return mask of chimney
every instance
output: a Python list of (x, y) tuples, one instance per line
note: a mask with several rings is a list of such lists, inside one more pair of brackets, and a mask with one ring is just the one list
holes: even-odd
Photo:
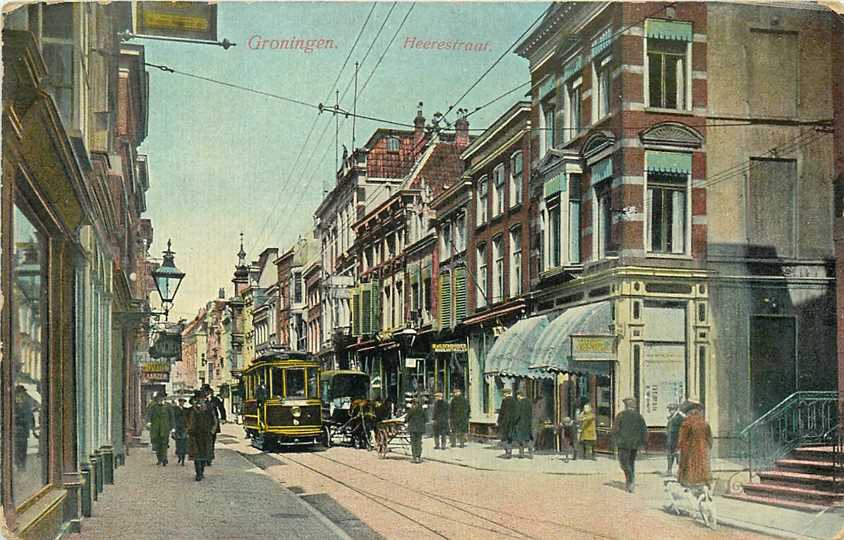
[(455, 144), (457, 148), (462, 150), (469, 145), (469, 123), (466, 117), (468, 110), (466, 109), (459, 109), (458, 112), (459, 117), (455, 122), (455, 128), (456, 132), (455, 137)]
[(422, 114), (423, 103), (419, 101), (418, 107), (417, 114), (414, 120), (414, 148), (418, 148), (422, 139), (424, 139), (424, 135), (425, 119)]

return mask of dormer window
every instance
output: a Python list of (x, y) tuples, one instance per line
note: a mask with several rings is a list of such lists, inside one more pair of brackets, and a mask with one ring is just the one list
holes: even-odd
[(386, 147), (387, 151), (392, 152), (398, 152), (400, 147), (400, 138), (393, 136), (389, 136), (386, 141)]

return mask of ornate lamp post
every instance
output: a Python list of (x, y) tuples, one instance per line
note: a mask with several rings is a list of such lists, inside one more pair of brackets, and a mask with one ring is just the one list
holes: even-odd
[(152, 272), (156, 287), (162, 303), (166, 320), (171, 307), (185, 273), (177, 269), (174, 262), (174, 257), (175, 253), (171, 251), (171, 240), (168, 239), (167, 250), (163, 252), (163, 261), (161, 265)]

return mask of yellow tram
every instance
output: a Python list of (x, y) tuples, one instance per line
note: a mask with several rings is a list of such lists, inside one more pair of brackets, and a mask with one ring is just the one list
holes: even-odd
[(253, 445), (264, 451), (276, 446), (316, 444), (322, 440), (322, 404), (320, 398), (320, 362), (306, 353), (277, 348), (272, 348), (260, 354), (243, 375), (244, 398), (243, 413), (243, 425)]

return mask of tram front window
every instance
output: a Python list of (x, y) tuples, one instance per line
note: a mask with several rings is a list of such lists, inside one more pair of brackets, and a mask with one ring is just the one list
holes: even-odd
[(318, 390), (318, 370), (315, 368), (308, 368), (307, 373), (308, 371), (308, 397), (312, 399), (317, 397), (319, 395)]
[(305, 398), (305, 369), (288, 369), (286, 372), (286, 382), (287, 398)]
[(271, 392), (273, 397), (279, 399), (283, 399), (284, 397), (283, 370), (279, 368), (272, 368), (272, 385)]

